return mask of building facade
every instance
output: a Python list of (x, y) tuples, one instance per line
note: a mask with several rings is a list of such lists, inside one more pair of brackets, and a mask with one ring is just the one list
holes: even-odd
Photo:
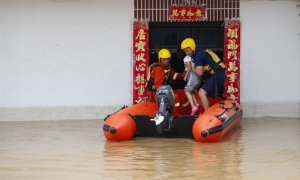
[[(163, 19), (168, 16), (162, 12), (159, 16), (154, 14), (155, 8), (137, 3), (143, 1), (125, 0), (104, 1), (88, 0), (57, 0), (27, 1), (15, 0), (13, 1), (0, 1), (0, 120), (4, 121), (17, 120), (45, 120), (68, 119), (99, 119), (125, 105), (131, 104), (133, 100), (133, 46), (133, 23), (138, 20)], [(240, 101), (246, 117), (272, 116), (283, 117), (300, 117), (300, 102), (300, 9), (298, 0), (279, 1), (238, 1), (234, 0), (222, 1), (227, 3), (228, 7), (217, 1), (178, 1), (178, 3), (191, 3), (206, 4), (207, 10), (207, 19), (201, 23), (217, 22), (234, 18), (239, 19), (241, 26), (240, 65)], [(145, 7), (149, 14), (144, 17), (140, 7)], [(160, 23), (155, 21), (152, 26), (157, 28)], [(156, 47), (149, 47), (154, 53)], [(160, 9), (166, 9), (163, 5)]]

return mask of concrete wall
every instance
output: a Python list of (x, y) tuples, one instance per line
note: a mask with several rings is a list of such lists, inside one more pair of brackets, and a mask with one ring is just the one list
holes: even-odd
[(277, 116), (300, 117), (300, 36), (300, 8), (296, 8), (300, 2), (292, 1), (241, 1), (241, 8), (242, 37), (241, 42), (241, 100), (246, 116)]
[[(8, 121), (13, 120), (44, 120), (67, 119), (91, 119), (102, 118), (123, 105), (129, 105), (132, 101), (132, 42), (133, 0), (118, 0), (108, 1), (86, 0), (1, 0), (0, 5), (0, 120)], [(242, 38), (241, 53), (241, 102), (246, 116), (276, 116), (299, 117), (300, 85), (300, 28), (299, 9), (296, 1), (241, 1)]]
[(131, 70), (132, 64), (132, 33), (133, 11), (134, 6), (132, 0), (118, 0), (108, 1), (86, 0), (5, 0), (0, 2), (0, 120), (21, 120), (34, 119), (38, 120), (49, 119), (66, 119), (99, 118), (118, 107), (131, 102), (132, 80)]

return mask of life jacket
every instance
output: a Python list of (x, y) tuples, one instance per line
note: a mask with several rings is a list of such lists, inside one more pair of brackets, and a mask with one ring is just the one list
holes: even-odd
[[(205, 66), (204, 67), (204, 73), (206, 77), (207, 78), (215, 74), (215, 72), (226, 69), (226, 67), (224, 63), (221, 60), (212, 50), (208, 49), (204, 50), (204, 52), (205, 52), (211, 57), (213, 61), (209, 64)], [(218, 94), (218, 85), (219, 84), (215, 83), (215, 89), (214, 96), (217, 96)], [(215, 76), (214, 76), (214, 78), (218, 78)]]
[(204, 71), (206, 75), (211, 75), (215, 74), (216, 71), (221, 70), (226, 68), (224, 63), (221, 60), (212, 50), (208, 49), (204, 50), (204, 52), (206, 52), (211, 57), (213, 61), (212, 63), (205, 66), (204, 67)]
[[(152, 71), (155, 67), (159, 67), (160, 65), (160, 64), (156, 62), (154, 63), (148, 67), (147, 78), (146, 88), (151, 91), (155, 91), (155, 89), (153, 89), (153, 87), (155, 83), (155, 82), (154, 78), (151, 77), (151, 73)], [(170, 82), (169, 76), (170, 72), (170, 69), (166, 70), (164, 70), (165, 74), (165, 79), (163, 85), (169, 84)]]

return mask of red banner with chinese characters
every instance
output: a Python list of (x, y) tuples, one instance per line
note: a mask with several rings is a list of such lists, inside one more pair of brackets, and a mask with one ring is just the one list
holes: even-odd
[(194, 20), (197, 21), (201, 21), (206, 19), (206, 7), (205, 5), (197, 6), (187, 6), (189, 5), (183, 6), (185, 5), (180, 6), (172, 5), (169, 9), (169, 19), (172, 20), (186, 20), (190, 21)]
[(133, 42), (133, 56), (134, 60), (133, 67), (133, 103), (138, 103), (142, 101), (147, 96), (146, 91), (146, 87), (147, 71), (149, 59), (148, 50), (149, 39), (149, 35), (148, 22), (140, 21), (136, 22), (134, 22), (133, 37), (134, 37)]
[(230, 21), (225, 21), (225, 27), (224, 56), (224, 62), (225, 60), (227, 71), (226, 69), (225, 91), (225, 95), (227, 99), (235, 100), (240, 103), (240, 21), (236, 20), (228, 20)]

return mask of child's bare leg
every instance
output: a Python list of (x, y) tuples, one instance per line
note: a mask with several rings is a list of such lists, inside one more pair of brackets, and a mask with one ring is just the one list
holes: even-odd
[(196, 104), (200, 104), (197, 102), (196, 96), (197, 92), (195, 90), (192, 94), (193, 101), (196, 107), (198, 105)]
[(195, 106), (193, 99), (192, 94), (188, 92), (185, 92), (185, 93), (187, 97), (189, 102), (190, 102), (191, 108), (194, 108)]

